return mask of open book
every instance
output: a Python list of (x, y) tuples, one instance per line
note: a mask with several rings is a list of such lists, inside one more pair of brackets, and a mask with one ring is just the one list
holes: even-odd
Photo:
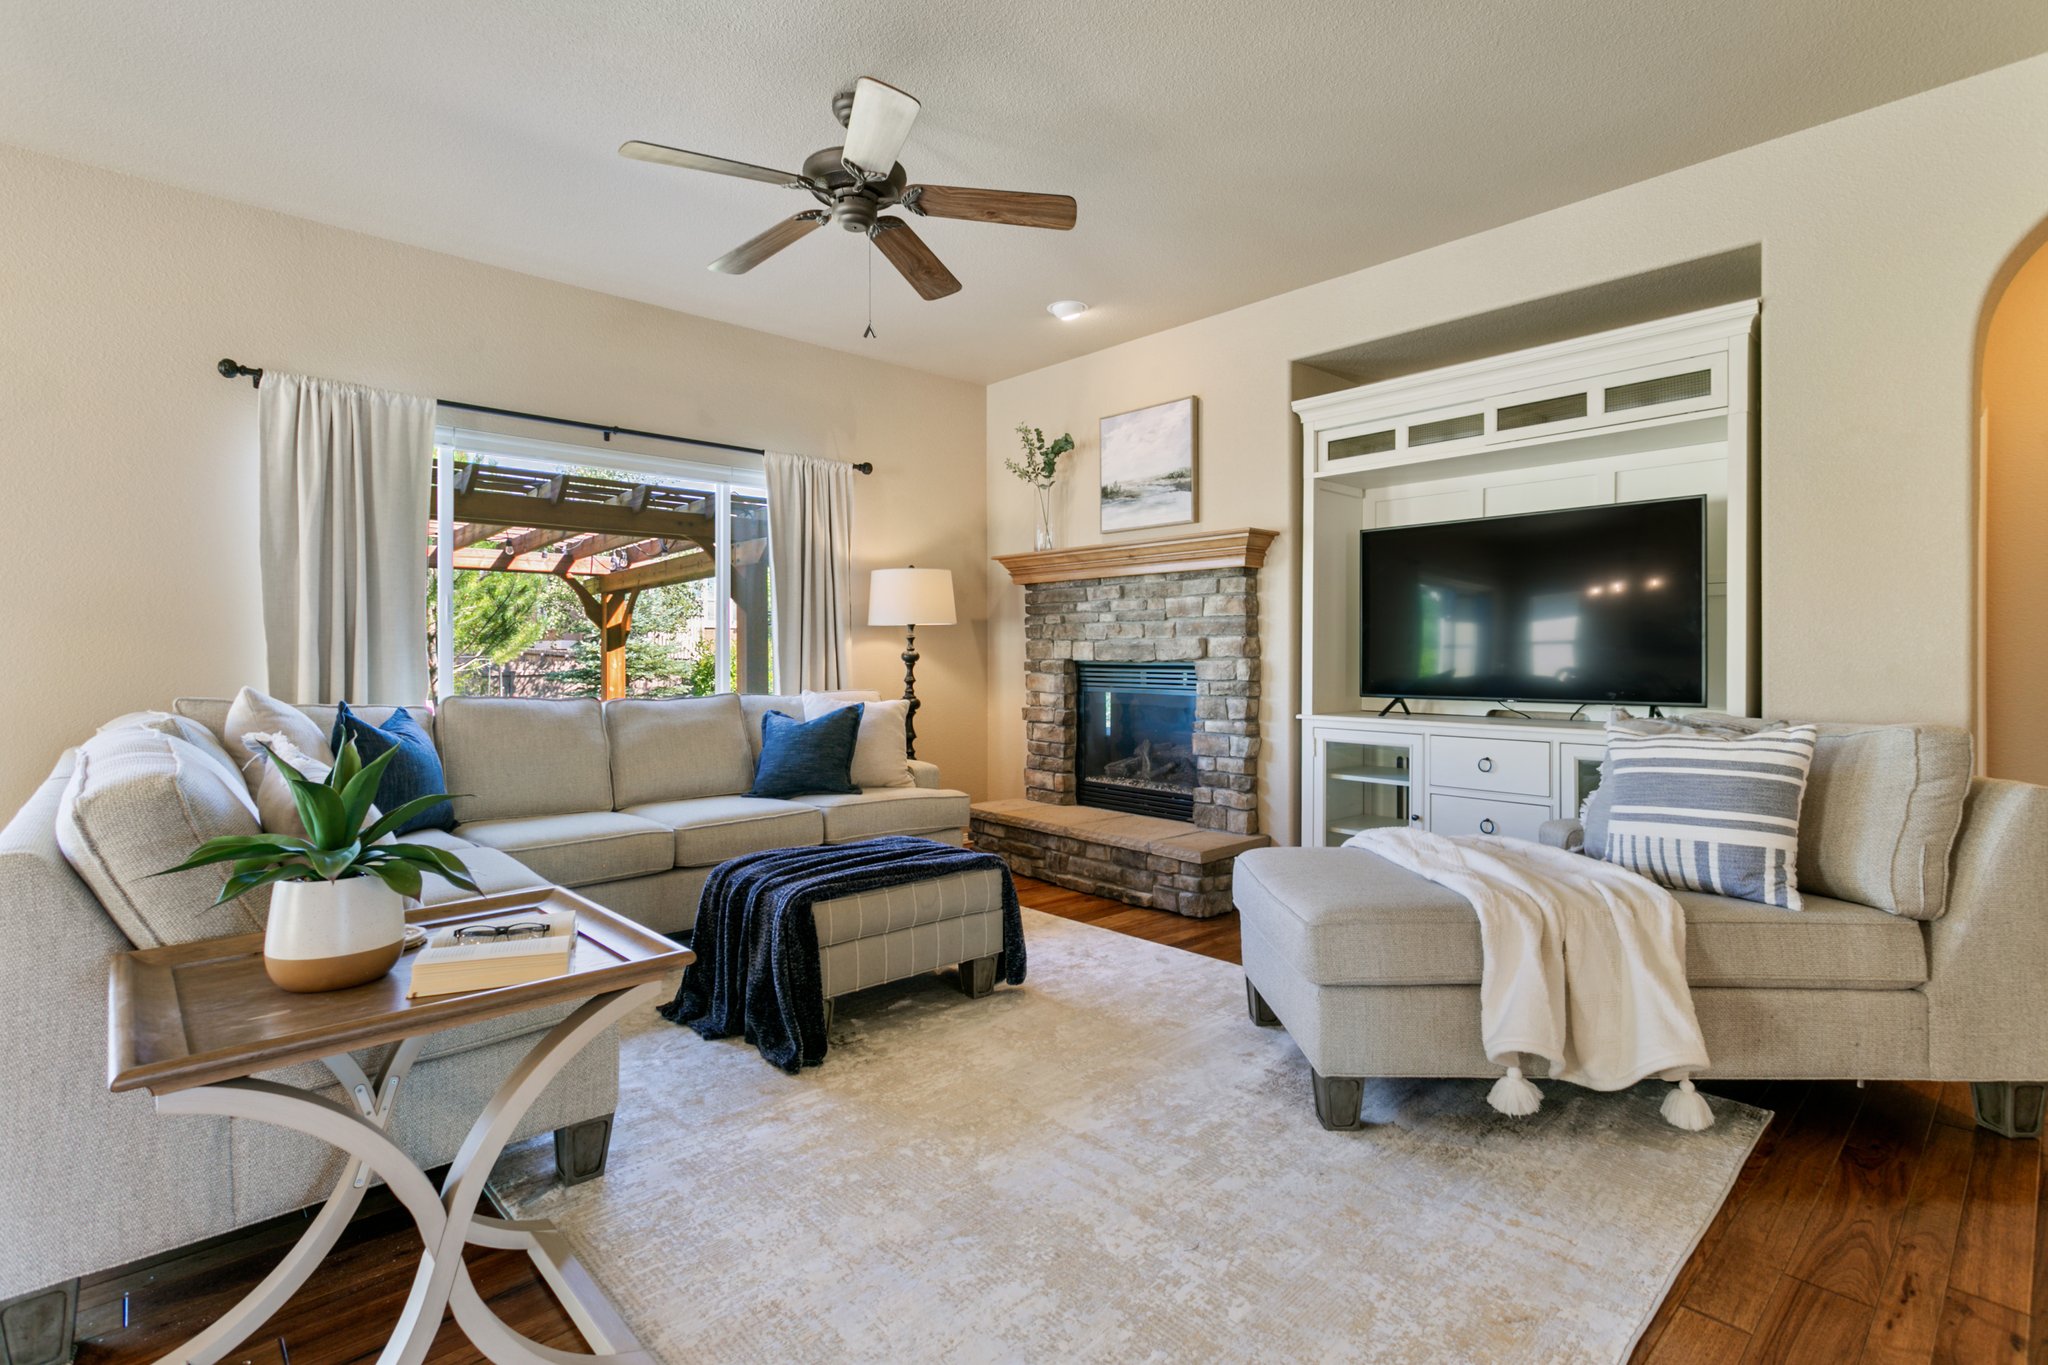
[[(544, 979), (568, 973), (576, 937), (574, 911), (535, 908), (435, 930), (412, 964), (408, 999), (490, 989)], [(545, 934), (481, 938), (473, 934), (458, 937), (458, 931), (527, 924), (545, 924)]]

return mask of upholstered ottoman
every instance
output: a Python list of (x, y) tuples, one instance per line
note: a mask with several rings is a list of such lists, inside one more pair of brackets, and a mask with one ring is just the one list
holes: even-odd
[(1003, 947), (1001, 872), (990, 867), (819, 902), (813, 908), (820, 950), (820, 973), (829, 1019), (833, 999), (865, 988), (959, 964), (961, 989), (972, 998), (987, 995), (994, 990), (997, 966)]
[(1310, 1064), (1317, 1117), (1329, 1129), (1357, 1128), (1366, 1076), (1496, 1076), (1500, 1069), (1485, 1058), (1478, 1027), (1481, 950), (1477, 917), (1462, 896), (1358, 849), (1267, 848), (1241, 854), (1234, 867), (1233, 892), (1240, 915), (1248, 1005), (1254, 1023), (1282, 1023)]

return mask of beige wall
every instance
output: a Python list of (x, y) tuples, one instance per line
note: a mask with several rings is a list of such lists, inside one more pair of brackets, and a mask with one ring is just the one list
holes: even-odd
[[(1762, 652), (1764, 708), (1774, 713), (1855, 719), (1908, 718), (1968, 725), (1973, 717), (1975, 366), (1980, 312), (1994, 273), (2048, 210), (2048, 58), (2038, 58), (1517, 223), (991, 386), (987, 406), (990, 550), (1029, 548), (1030, 498), (1000, 470), (1016, 421), (1074, 432), (1082, 447), (1064, 489), (1066, 543), (1094, 542), (1095, 435), (1099, 417), (1190, 392), (1201, 396), (1200, 508), (1204, 526), (1262, 525), (1287, 531), (1270, 562), (1262, 606), (1266, 636), (1267, 829), (1293, 835), (1298, 549), (1298, 428), (1288, 409), (1290, 360), (1761, 242), (1765, 288), (1762, 334)], [(1021, 591), (991, 573), (989, 771), (994, 795), (1017, 795), (1021, 765)]]
[[(0, 817), (14, 809), (61, 751), (105, 718), (185, 693), (226, 693), (263, 675), (255, 538), (255, 397), (246, 383), (224, 383), (211, 368), (222, 357), (451, 398), (876, 463), (877, 475), (858, 481), (856, 622), (865, 618), (865, 569), (909, 562), (955, 570), (962, 625), (920, 634), (920, 755), (942, 763), (948, 781), (980, 795), (985, 788), (982, 388), (0, 147), (0, 543), (9, 548), (11, 584), (0, 600)], [(855, 682), (895, 696), (900, 690), (900, 634), (857, 629)]]
[(1988, 328), (1983, 361), (1985, 452), (1983, 484), (1984, 578), (1984, 768), (1989, 775), (2048, 784), (2048, 611), (2048, 247), (2029, 257), (2004, 291)]

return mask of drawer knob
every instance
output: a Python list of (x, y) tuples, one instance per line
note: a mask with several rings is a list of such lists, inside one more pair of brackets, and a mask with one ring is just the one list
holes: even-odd
[(1481, 820), (1479, 827), (1483, 834), (1491, 835), (1496, 833), (1496, 825), (1493, 819), (1489, 818), (1485, 818)]
[(1494, 768), (1493, 760), (1489, 757), (1481, 757), (1477, 762), (1478, 770), (1483, 773), (1490, 773)]

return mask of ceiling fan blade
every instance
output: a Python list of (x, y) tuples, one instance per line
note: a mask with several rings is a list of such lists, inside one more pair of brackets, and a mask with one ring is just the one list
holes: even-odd
[(908, 225), (899, 219), (885, 218), (876, 222), (873, 238), (875, 245), (924, 299), (934, 300), (956, 293), (962, 285)]
[(857, 80), (841, 158), (872, 181), (889, 177), (919, 111), (920, 103), (907, 93), (869, 76)]
[(736, 275), (745, 273), (802, 238), (821, 225), (826, 216), (822, 211), (810, 210), (779, 223), (711, 263), (708, 268), (715, 272)]
[(626, 142), (619, 147), (620, 154), (635, 159), (786, 186), (801, 187), (806, 182), (802, 175), (647, 142), (634, 140)]
[(899, 202), (906, 210), (926, 216), (977, 221), (1059, 230), (1070, 230), (1076, 223), (1077, 203), (1071, 196), (930, 185), (920, 185), (907, 188)]

